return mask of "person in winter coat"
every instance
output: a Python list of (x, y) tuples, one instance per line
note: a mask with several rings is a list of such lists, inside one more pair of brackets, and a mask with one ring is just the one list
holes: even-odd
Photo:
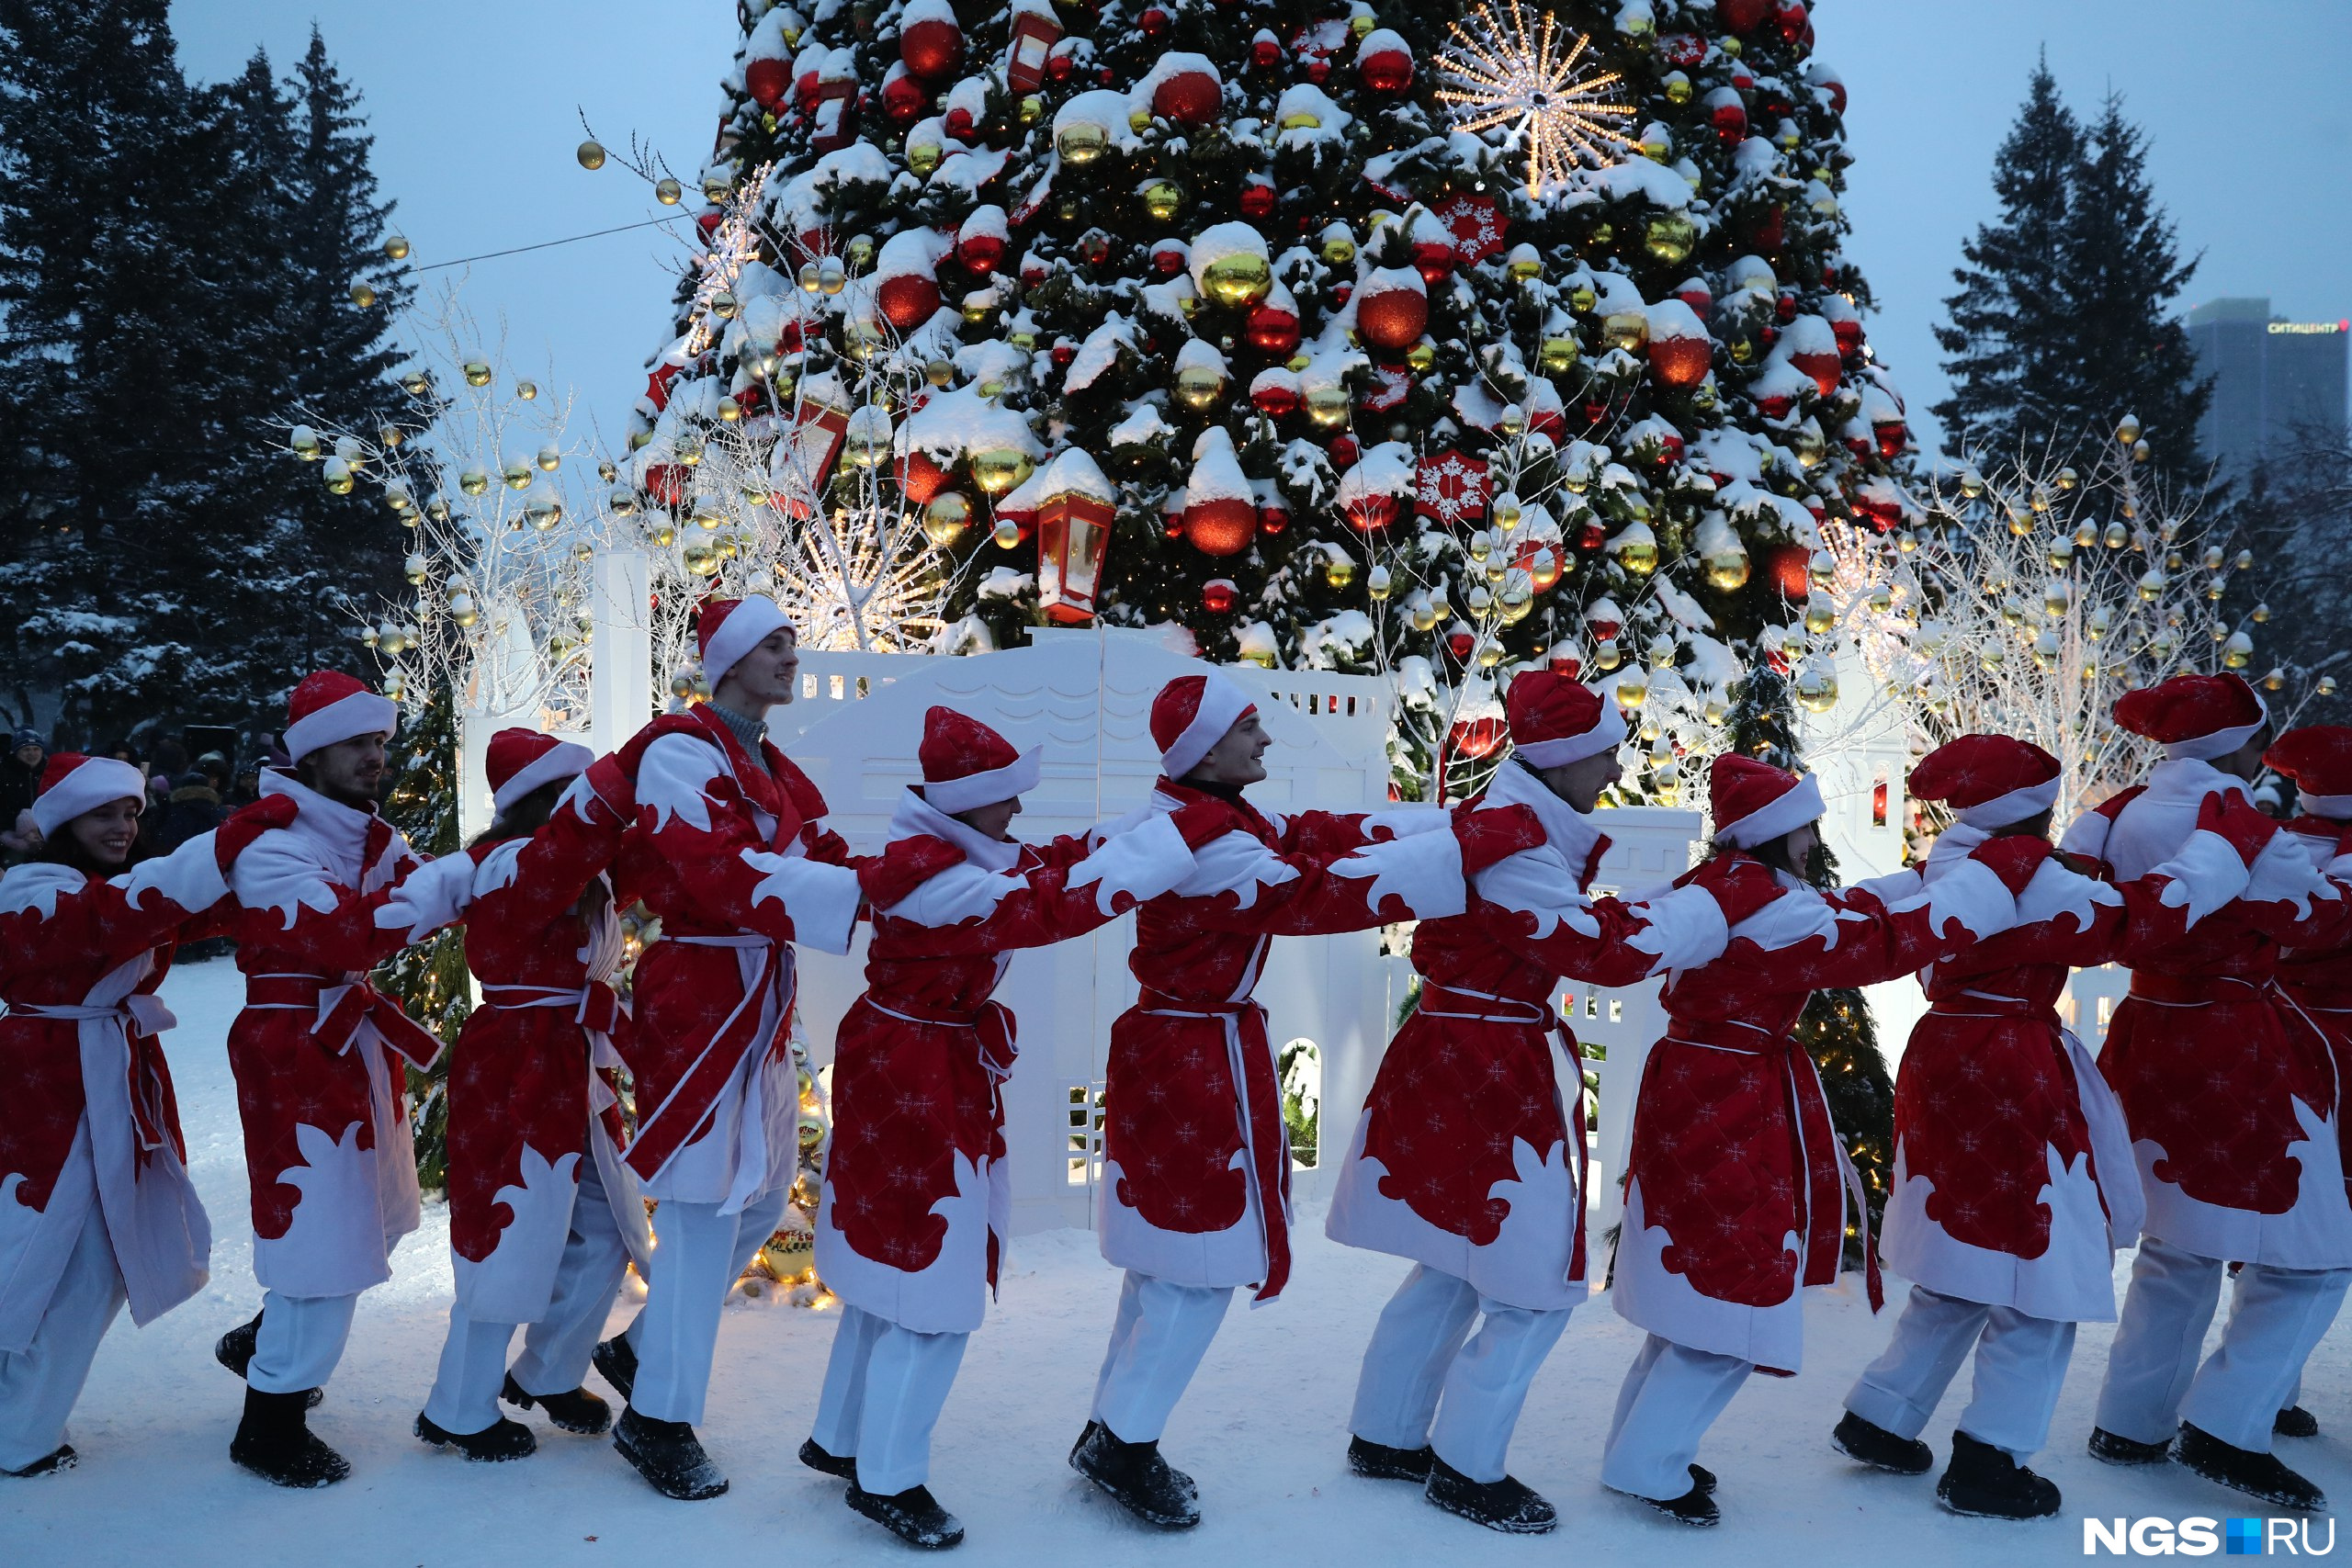
[(148, 821), (142, 825), (142, 845), (148, 853), (168, 854), (188, 840), (217, 829), (230, 813), (209, 774), (192, 770), (171, 781), (172, 787), (164, 803), (148, 812)]
[(1089, 1420), (1069, 1457), (1072, 1465), (1145, 1522), (1169, 1529), (1192, 1527), (1200, 1517), (1193, 1483), (1158, 1451), (1165, 1424), (1204, 1354), (1238, 1285), (1255, 1285), (1259, 1303), (1276, 1299), (1289, 1276), (1289, 1151), (1264, 1010), (1250, 998), (1272, 937), (1345, 931), (1462, 912), (1468, 875), (1543, 837), (1537, 818), (1525, 807), (1453, 814), (1427, 807), (1375, 814), (1261, 814), (1241, 791), (1267, 775), (1261, 760), (1270, 742), (1246, 694), (1215, 672), (1172, 680), (1152, 704), (1150, 726), (1164, 772), (1142, 817), (1201, 807), (1219, 818), (1182, 885), (1140, 907), (1130, 965), (1140, 985), (1139, 1000), (1114, 1023), (1106, 1071), (1104, 1156), (1099, 1235), (1104, 1258), (1127, 1271)]
[[(230, 1450), (233, 1461), (281, 1486), (321, 1487), (348, 1476), (348, 1462), (307, 1427), (307, 1416), (341, 1358), (360, 1292), (389, 1280), (391, 1247), (420, 1222), (419, 1196), (406, 1100), (405, 1066), (428, 1066), (441, 1044), (368, 982), (370, 968), (426, 933), (389, 906), (396, 887), (423, 865), (376, 807), (397, 706), (348, 675), (320, 671), (295, 687), (287, 737), (294, 771), (266, 774), (256, 807), (268, 827), (241, 850), (229, 870), (245, 1003), (228, 1034), (251, 1185), (254, 1272), (265, 1292), (261, 1314), (221, 1337), (215, 1357), (247, 1382), (245, 1407)], [(453, 855), (428, 869), (433, 882), (469, 876), (471, 861)], [(409, 909), (447, 904), (416, 889)]]
[[(1539, 818), (1545, 838), (1476, 874), (1465, 912), (1419, 924), (1411, 958), (1423, 981), (1419, 1000), (1385, 1055), (1336, 1187), (1326, 1226), (1333, 1240), (1408, 1258), (1416, 1264), (1383, 1313), (1363, 1358), (1351, 1424), (1350, 1465), (1359, 1475), (1418, 1483), (1435, 1506), (1509, 1534), (1548, 1532), (1557, 1522), (1552, 1504), (1506, 1473), (1508, 1443), (1533, 1378), (1586, 1291), (1585, 1113), (1577, 1044), (1551, 1002), (1564, 976), (1613, 988), (1708, 961), (1723, 951), (1731, 917), (1709, 888), (1679, 888), (1645, 904), (1586, 894), (1609, 843), (1592, 807), (1619, 773), (1617, 749), (1627, 734), (1623, 712), (1569, 676), (1534, 670), (1515, 676), (1505, 699), (1513, 752), (1497, 770), (1475, 810), (1524, 807)], [(1573, 1074), (1577, 1100), (1564, 1104), (1557, 1074)]]
[(175, 1020), (155, 996), (177, 941), (220, 917), (228, 889), (209, 836), (125, 873), (144, 790), (138, 770), (121, 761), (61, 753), (50, 759), (32, 809), (44, 839), (39, 857), (0, 876), (0, 1475), (28, 1476), (61, 1471), (77, 1461), (64, 1430), (103, 1337), (125, 1303), (141, 1328), (196, 1293), (209, 1280), (210, 1226), (187, 1174), (186, 1147), (159, 1036)]
[(1146, 818), (1123, 833), (1066, 836), (1038, 846), (1010, 838), (1008, 827), (1040, 774), (1037, 751), (1020, 752), (987, 725), (941, 706), (929, 709), (919, 752), (923, 782), (906, 790), (891, 820), (885, 860), (946, 843), (963, 857), (874, 912), (865, 991), (842, 1020), (832, 1077), (834, 1126), (817, 1221), (816, 1268), (844, 1305), (804, 1463), (848, 1480), (847, 1504), (919, 1547), (953, 1546), (963, 1529), (927, 1490), (929, 1441), (969, 1334), (979, 1326), (1004, 1256), (1010, 1201), (1001, 1086), (1014, 1066), (1014, 1019), (989, 997), (1014, 952), (1082, 936), (1182, 882), (1194, 865), (1182, 829), (1215, 831), (1221, 818), (1206, 810)]
[(1988, 842), (1931, 884), (1910, 872), (1834, 891), (1804, 880), (1823, 803), (1815, 781), (1735, 753), (1715, 759), (1709, 782), (1717, 855), (1679, 880), (1682, 886), (1768, 880), (1772, 897), (1736, 924), (1721, 957), (1671, 976), (1662, 996), (1669, 1030), (1650, 1053), (1637, 1096), (1611, 1300), (1616, 1312), (1648, 1333), (1621, 1391), (1605, 1448), (1601, 1481), (1688, 1525), (1718, 1523), (1713, 1476), (1694, 1462), (1700, 1439), (1753, 1370), (1793, 1375), (1802, 1362), (1802, 1289), (1836, 1281), (1849, 1211), (1861, 1222), (1870, 1301), (1876, 1310), (1881, 1290), (1858, 1180), (1827, 1110), (1818, 1073), (1792, 1032), (1815, 987), (1861, 986), (1902, 976), (2008, 928), (2034, 858), (2018, 840)]
[[(2135, 1241), (2143, 1207), (2123, 1112), (2085, 1047), (2060, 1021), (2055, 1006), (2073, 967), (2109, 964), (2127, 942), (2173, 942), (2245, 889), (2249, 857), (2267, 831), (2248, 806), (2225, 814), (2217, 802), (2208, 821), (2168, 863), (2118, 888), (2098, 879), (2096, 864), (2059, 853), (2041, 858), (2018, 897), (2018, 923), (1920, 972), (1931, 1010), (1913, 1030), (1895, 1086), (1895, 1159), (1881, 1247), (1884, 1259), (1914, 1285), (1887, 1349), (1854, 1384), (1832, 1444), (1857, 1461), (1897, 1473), (1923, 1474), (1934, 1461), (1919, 1434), (1973, 1345), (1974, 1395), (1960, 1417), (1937, 1498), (1952, 1513), (1999, 1517), (2049, 1517), (2061, 1507), (2058, 1487), (2024, 1466), (2044, 1444), (2079, 1322), (2113, 1321), (2112, 1255)], [(2015, 840), (2038, 856), (2060, 786), (2060, 762), (2041, 748), (2006, 735), (1968, 735), (1934, 750), (1911, 773), (1909, 794), (1954, 811), (1922, 870), (1932, 886), (1987, 840)]]
[[(773, 600), (755, 597), (704, 604), (697, 637), (712, 701), (653, 721), (616, 755), (591, 767), (588, 784), (633, 816), (616, 869), (620, 902), (644, 901), (662, 920), (662, 934), (639, 961), (633, 978), (634, 1018), (620, 1046), (634, 1080), (638, 1122), (625, 1162), (659, 1207), (649, 1300), (627, 1331), (597, 1346), (594, 1364), (629, 1402), (613, 1428), (615, 1446), (655, 1489), (682, 1501), (718, 1496), (729, 1485), (693, 1429), (703, 1415), (722, 1303), (729, 1289), (779, 1222), (797, 1168), (797, 1086), (789, 1047), (797, 944), (844, 953), (866, 888), (840, 836), (821, 826), (826, 806), (815, 785), (765, 739), (764, 713), (791, 699), (798, 662), (794, 627)], [(962, 857), (945, 847), (908, 857), (908, 867), (938, 869)]]
[[(625, 1140), (614, 1073), (626, 1010), (614, 988), (624, 943), (606, 873), (628, 820), (577, 779), (595, 759), (587, 749), (522, 728), (492, 736), (484, 756), (497, 818), (468, 851), (476, 869), (461, 889), (467, 962), (481, 993), (455, 1045), (447, 1082), (448, 1199), (456, 1295), (437, 1376), (414, 1429), (424, 1442), (476, 1461), (516, 1460), (536, 1450), (533, 1434), (497, 1407), (541, 1408), (559, 1429), (594, 1437), (609, 1427), (608, 1405), (581, 1384), (630, 1260), (650, 1275), (650, 1249), (643, 1199), (622, 1160)], [(518, 1325), (527, 1325), (523, 1353), (510, 1371), (506, 1355)], [(412, 926), (439, 925), (458, 908), (411, 915)]]
[(36, 730), (23, 728), (11, 736), (9, 753), (0, 759), (0, 855), (11, 863), (32, 852), (40, 844), (40, 831), (30, 811), (49, 754), (46, 739)]
[[(2177, 941), (2128, 944), (2132, 991), (2116, 1009), (2099, 1065), (2124, 1108), (2147, 1205), (2145, 1230), (2110, 1352), (2090, 1445), (2093, 1457), (2121, 1465), (2177, 1461), (2208, 1479), (2287, 1508), (2324, 1508), (2324, 1494), (2271, 1452), (2278, 1414), (2289, 1406), (2302, 1365), (2352, 1284), (2352, 1214), (2340, 1160), (2340, 1090), (2324, 1032), (2308, 1026), (2276, 984), (2282, 952), (2327, 949), (2346, 940), (2352, 905), (2290, 834), (2265, 842), (2243, 895)], [(2065, 848), (2102, 859), (2121, 882), (2176, 854), (2213, 804), (2244, 800), (2259, 768), (2268, 716), (2258, 694), (2238, 675), (2181, 675), (2118, 699), (2116, 724), (2165, 747), (2145, 784), (2106, 801), (2067, 830)], [(2199, 1365), (2203, 1337), (2229, 1265), (2242, 1264), (2222, 1346)]]

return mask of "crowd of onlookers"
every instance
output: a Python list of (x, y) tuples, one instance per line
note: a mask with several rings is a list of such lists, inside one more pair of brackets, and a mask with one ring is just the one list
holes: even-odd
[[(217, 828), (232, 812), (257, 797), (261, 770), (286, 761), (271, 737), (268, 750), (232, 761), (231, 751), (217, 744), (227, 733), (210, 729), (193, 739), (205, 749), (193, 753), (189, 735), (165, 733), (145, 750), (125, 741), (107, 748), (102, 753), (136, 766), (147, 781), (147, 798), (132, 852), (133, 863), (169, 852), (187, 840)], [(48, 738), (35, 728), (20, 728), (10, 737), (8, 753), (0, 760), (0, 865), (15, 863), (39, 850), (39, 837), (28, 810), (52, 750)]]

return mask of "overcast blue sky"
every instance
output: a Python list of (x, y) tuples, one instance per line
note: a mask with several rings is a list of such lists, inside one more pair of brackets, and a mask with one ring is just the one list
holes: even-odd
[[(2152, 136), (2152, 170), (2187, 252), (2205, 254), (2187, 300), (2266, 293), (2290, 316), (2331, 320), (2352, 315), (2352, 260), (2343, 150), (2352, 145), (2352, 112), (2341, 74), (2352, 53), (2352, 0), (1818, 0), (1818, 54), (1839, 69), (1849, 87), (1851, 251), (1879, 294), (1871, 333), (1930, 437), (1925, 408), (1943, 392), (1932, 333), (1962, 240), (1991, 213), (1990, 161), (2043, 48), (2071, 103), (2089, 113), (2111, 88)], [(689, 177), (708, 151), (735, 25), (732, 0), (175, 0), (171, 15), (189, 73), (208, 81), (232, 74), (258, 44), (283, 68), (300, 55), (315, 17), (339, 63), (364, 91), (377, 138), (376, 166), (419, 265), (624, 223), (662, 211), (616, 162), (593, 176), (573, 163), (582, 108), (612, 147), (640, 135)], [(505, 317), (515, 367), (567, 384), (615, 432), (666, 324), (670, 273), (682, 247), (650, 229), (474, 265), (464, 298), (485, 321)]]

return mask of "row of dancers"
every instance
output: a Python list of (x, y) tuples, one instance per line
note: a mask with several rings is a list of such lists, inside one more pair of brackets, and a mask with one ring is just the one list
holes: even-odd
[[(2183, 1466), (2284, 1508), (2324, 1506), (2272, 1443), (2315, 1426), (2296, 1403), (2301, 1369), (2352, 1280), (2336, 1082), (2352, 1033), (2352, 730), (2312, 726), (2276, 739), (2258, 694), (2236, 676), (2178, 676), (2120, 701), (2116, 722), (2164, 750), (2149, 778), (2049, 840), (2059, 764), (2015, 738), (1973, 734), (1929, 752), (1910, 784), (1953, 819), (1917, 869), (1838, 889), (1807, 876), (1823, 801), (1813, 779), (1734, 754), (1713, 764), (1710, 858), (1647, 896), (1593, 897), (1624, 717), (1573, 678), (1528, 671), (1507, 692), (1510, 755), (1478, 798), (1455, 807), (1278, 815), (1248, 799), (1270, 741), (1246, 693), (1215, 671), (1170, 682), (1149, 714), (1163, 771), (1147, 805), (1089, 832), (1031, 844), (1010, 834), (1039, 761), (969, 716), (933, 707), (883, 845), (854, 855), (759, 716), (793, 696), (796, 636), (776, 604), (754, 598), (707, 604), (697, 631), (711, 700), (658, 718), (613, 755), (512, 729), (487, 750), (496, 820), (465, 852), (421, 861), (376, 809), (396, 707), (347, 675), (313, 673), (293, 694), (285, 769), (219, 831), (124, 871), (142, 790), (110, 759), (54, 758), (34, 807), (44, 849), (0, 886), (0, 1470), (21, 1477), (70, 1467), (65, 1425), (104, 1333), (125, 1303), (142, 1326), (207, 1283), (210, 1228), (187, 1177), (155, 994), (177, 942), (232, 934), (247, 988), (228, 1043), (243, 1129), (262, 1310), (216, 1351), (246, 1385), (231, 1459), (280, 1485), (329, 1485), (350, 1467), (308, 1424), (348, 1339), (355, 1304), (421, 1217), (403, 1078), (442, 1045), (368, 982), (376, 964), (458, 921), (480, 993), (448, 1070), (448, 1204), (457, 1299), (417, 1437), (478, 1461), (524, 1458), (537, 1439), (501, 1405), (612, 1443), (665, 1496), (707, 1499), (729, 1484), (698, 1435), (726, 1292), (782, 1219), (797, 1167), (799, 1078), (787, 1044), (797, 947), (841, 953), (867, 920), (866, 984), (835, 1038), (832, 1133), (816, 1215), (818, 1269), (844, 1305), (802, 1462), (845, 1481), (847, 1505), (917, 1546), (953, 1546), (963, 1528), (928, 1490), (931, 1436), (1009, 1245), (1002, 1084), (1015, 1066), (1015, 1019), (992, 995), (1012, 952), (1080, 937), (1133, 911), (1137, 999), (1111, 1030), (1098, 1238), (1125, 1281), (1090, 1412), (1069, 1462), (1139, 1520), (1168, 1529), (1199, 1522), (1199, 1489), (1159, 1446), (1238, 1289), (1276, 1301), (1291, 1272), (1290, 1154), (1257, 982), (1272, 939), (1410, 922), (1420, 989), (1363, 1107), (1327, 1216), (1331, 1237), (1411, 1262), (1362, 1360), (1345, 1461), (1490, 1529), (1536, 1534), (1558, 1516), (1506, 1462), (1529, 1386), (1598, 1272), (1586, 1226), (1585, 1105), (1560, 987), (1662, 981), (1668, 1025), (1639, 1086), (1610, 1299), (1645, 1336), (1611, 1417), (1600, 1482), (1685, 1525), (1721, 1517), (1700, 1441), (1750, 1373), (1800, 1371), (1804, 1289), (1835, 1280), (1857, 1224), (1874, 1309), (1880, 1254), (1913, 1285), (1887, 1348), (1853, 1387), (1830, 1442), (1860, 1464), (1911, 1475), (1934, 1468), (1922, 1430), (1972, 1348), (1976, 1371), (1936, 1494), (1954, 1512), (2020, 1518), (2056, 1513), (2057, 1487), (2033, 1472), (2080, 1322), (2114, 1320), (2113, 1251), (2138, 1243), (2090, 1447), (2103, 1461)], [(1917, 975), (1930, 1004), (1902, 1060), (1885, 1234), (1871, 1237), (1859, 1183), (1794, 1025), (1813, 991)], [(2055, 1011), (2070, 967), (2117, 962), (2133, 976), (2096, 1062)], [(2265, 761), (2301, 784), (2302, 814), (2282, 829), (2247, 796)], [(619, 909), (641, 901), (662, 923), (622, 992)], [(650, 1289), (626, 1329), (600, 1338), (632, 1261)], [(2214, 1356), (2199, 1355), (2230, 1266), (2234, 1309)]]

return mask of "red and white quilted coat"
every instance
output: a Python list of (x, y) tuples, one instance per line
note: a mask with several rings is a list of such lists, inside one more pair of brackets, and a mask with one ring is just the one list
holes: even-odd
[[(2352, 930), (2338, 941), (2294, 947), (2279, 953), (2277, 985), (2290, 1005), (2282, 1011), (2282, 1021), (2290, 1032), (2311, 1032), (2324, 1037), (2340, 1087), (2352, 1080)], [(2290, 841), (2308, 854), (2313, 865), (2352, 897), (2352, 829), (2331, 819), (2304, 816), (2286, 824)], [(2352, 1136), (2352, 1129), (2338, 1106), (2339, 1151)], [(2347, 1190), (2352, 1191), (2352, 1159), (2346, 1159)]]
[(826, 805), (814, 784), (776, 749), (763, 740), (763, 769), (715, 714), (700, 706), (654, 720), (618, 756), (635, 791), (634, 824), (624, 840), (615, 875), (623, 904), (641, 900), (662, 919), (662, 938), (640, 957), (633, 977), (634, 1021), (620, 1043), (634, 1080), (637, 1129), (626, 1159), (650, 1197), (718, 1204), (730, 1213), (793, 1178), (797, 1164), (797, 1087), (787, 1038), (795, 988), (794, 943), (845, 953), (862, 897), (842, 839), (821, 825)]
[[(2338, 1132), (2339, 1099), (2335, 1064), (2321, 1032), (2287, 1023), (2293, 1008), (2275, 984), (2281, 948), (2328, 948), (2345, 940), (2352, 911), (2341, 889), (2319, 874), (2292, 834), (2279, 833), (2260, 851), (2245, 894), (2176, 942), (2128, 942), (2122, 957), (2132, 968), (2132, 993), (2117, 1007), (2098, 1065), (2123, 1104), (2147, 1201), (2146, 1232), (2200, 1257), (2308, 1270), (2352, 1266), (2352, 1203), (2347, 1205)], [(2067, 847), (2103, 857), (2121, 882), (2171, 857), (2192, 836), (2201, 804), (2214, 794), (2245, 795), (2245, 783), (2202, 761), (2173, 760), (2156, 764), (2147, 785), (2087, 814), (2066, 833)]]
[(369, 984), (368, 970), (423, 934), (386, 908), (397, 883), (421, 863), (402, 836), (375, 812), (342, 805), (275, 771), (262, 775), (262, 795), (292, 800), (299, 813), (288, 826), (262, 832), (237, 858), (229, 877), (236, 903), (237, 964), (246, 977), (246, 1004), (231, 1028), (227, 1050), (237, 1089), (249, 1170), (256, 1278), (264, 1287), (294, 1296), (348, 1296), (388, 1279), (390, 1247), (420, 1222), (419, 1199), (406, 1102), (405, 1065), (428, 1066), (439, 1043)]
[[(1344, 1244), (1406, 1257), (1468, 1281), (1483, 1295), (1535, 1311), (1570, 1307), (1586, 1298), (1585, 1119), (1577, 1042), (1550, 1003), (1564, 976), (1613, 988), (1715, 957), (1728, 938), (1721, 909), (1704, 888), (1678, 888), (1645, 905), (1584, 896), (1609, 842), (1595, 822), (1556, 797), (1526, 769), (1510, 763), (1499, 769), (1477, 809), (1524, 804), (1542, 820), (1545, 840), (1475, 874), (1470, 906), (1462, 915), (1423, 921), (1416, 930), (1411, 958), (1424, 983), (1419, 1005), (1390, 1043), (1362, 1114), (1329, 1211), (1326, 1234)], [(1564, 1103), (1553, 1054), (1556, 1041), (1579, 1088), (1574, 1106)]]
[[(2055, 1010), (2071, 969), (2112, 962), (2127, 944), (2177, 942), (2199, 917), (2225, 906), (2246, 884), (2245, 863), (2227, 843), (2200, 832), (2168, 863), (2118, 888), (2096, 877), (2097, 864), (2053, 854), (2041, 862), (2018, 898), (2018, 924), (1927, 967), (1919, 976), (1931, 1008), (1912, 1032), (1895, 1084), (1895, 1162), (1881, 1249), (1887, 1266), (1929, 1290), (2055, 1321), (2113, 1321), (2112, 1252), (2135, 1241), (2144, 1211), (2123, 1111), (2088, 1053)], [(1969, 829), (1950, 829), (1924, 873), (1932, 883), (1953, 863)]]
[(636, 1180), (621, 1161), (626, 1138), (613, 1072), (621, 1063), (613, 1041), (628, 1019), (613, 985), (623, 957), (623, 938), (605, 873), (616, 852), (623, 822), (577, 781), (548, 823), (534, 833), (481, 848), (467, 895), (465, 952), (482, 995), (454, 1048), (448, 1080), (448, 1192), (458, 1302), (475, 1321), (537, 1322), (548, 1308), (571, 1224), (582, 1161), (594, 1162), (619, 1231), (643, 1272), (650, 1262), (646, 1215)]
[(220, 931), (226, 889), (209, 833), (122, 874), (95, 883), (70, 867), (40, 862), (18, 865), (0, 879), (0, 1352), (22, 1353), (33, 1338), (94, 1203), (100, 1208), (136, 1322), (142, 1326), (198, 1292), (209, 1280), (210, 1225), (188, 1177), (175, 1100), (158, 1036), (174, 1020), (155, 996), (176, 943)]
[(979, 1327), (1007, 1240), (1010, 1202), (1001, 1085), (1013, 1067), (1015, 1024), (1010, 1010), (990, 998), (1014, 952), (1078, 937), (1175, 886), (1193, 870), (1193, 857), (1171, 819), (1156, 816), (1116, 836), (1067, 836), (1039, 846), (989, 840), (908, 791), (893, 816), (888, 856), (902, 845), (944, 841), (965, 857), (874, 916), (865, 991), (842, 1020), (831, 1082), (834, 1122), (817, 1228), (816, 1264), (830, 1288), (851, 1304), (919, 1333), (968, 1332)]
[[(1964, 863), (1928, 886), (1911, 871), (1832, 892), (1781, 877), (1781, 894), (1732, 928), (1726, 951), (1713, 962), (1672, 975), (1661, 996), (1670, 1026), (1648, 1057), (1636, 1103), (1612, 1295), (1617, 1313), (1665, 1339), (1781, 1371), (1796, 1371), (1802, 1358), (1802, 1286), (1834, 1283), (1842, 1256), (1849, 1190), (1860, 1187), (1826, 1106), (1817, 1069), (1791, 1032), (1814, 988), (1864, 986), (1902, 976), (2010, 925), (2015, 900), (1987, 867)], [(1687, 875), (1683, 882), (1765, 872), (1758, 861), (1725, 855)]]
[(1114, 1022), (1105, 1074), (1105, 1162), (1098, 1223), (1102, 1253), (1111, 1264), (1178, 1283), (1212, 1287), (1256, 1284), (1261, 1303), (1276, 1297), (1288, 1276), (1290, 1155), (1264, 1011), (1250, 997), (1272, 937), (1360, 931), (1393, 920), (1456, 915), (1466, 906), (1461, 849), (1445, 812), (1426, 808), (1365, 816), (1312, 812), (1286, 818), (1261, 813), (1238, 796), (1216, 795), (1161, 778), (1147, 811), (1164, 814), (1205, 802), (1225, 812), (1230, 827), (1197, 849), (1194, 870), (1179, 887), (1140, 907), (1130, 967), (1142, 987), (1138, 1001)]

